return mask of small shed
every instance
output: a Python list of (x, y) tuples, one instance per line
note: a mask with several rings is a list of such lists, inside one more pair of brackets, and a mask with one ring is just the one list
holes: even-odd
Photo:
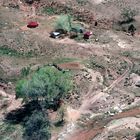
[(82, 38), (86, 39), (90, 39), (89, 38), (93, 33), (89, 31), (84, 33), (84, 37)]
[(30, 28), (35, 28), (39, 26), (39, 25), (36, 21), (32, 21), (28, 23), (27, 27)]

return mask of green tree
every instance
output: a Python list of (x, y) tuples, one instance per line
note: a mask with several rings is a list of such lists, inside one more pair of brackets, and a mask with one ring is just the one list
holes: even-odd
[(56, 100), (57, 98), (58, 100), (61, 98), (70, 90), (72, 89), (72, 85), (71, 74), (68, 72), (59, 71), (59, 70), (54, 67), (51, 67), (47, 66), (45, 67), (40, 69), (31, 76), (30, 78), (19, 81), (16, 86), (16, 97), (18, 98), (22, 98), (25, 100), (23, 101), (40, 100), (44, 100), (44, 98), (47, 102), (51, 102)]
[(28, 66), (29, 67), (25, 67), (21, 69), (21, 76), (26, 77), (28, 74), (29, 76), (30, 71), (30, 67)]
[(57, 29), (62, 29), (68, 31), (70, 31), (72, 27), (72, 19), (70, 15), (62, 15), (57, 19), (55, 27)]
[(139, 131), (136, 135), (136, 140), (140, 140), (140, 133)]
[(51, 136), (51, 134), (49, 132), (49, 122), (47, 117), (41, 112), (35, 111), (31, 116), (27, 122), (25, 124), (25, 130), (23, 135), (23, 139), (26, 140), (49, 140)]
[(124, 22), (129, 22), (133, 21), (135, 16), (137, 15), (137, 11), (133, 9), (129, 8), (124, 8), (121, 14)]

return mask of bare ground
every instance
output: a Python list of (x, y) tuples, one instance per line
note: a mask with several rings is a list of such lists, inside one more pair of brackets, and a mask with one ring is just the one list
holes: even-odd
[[(113, 100), (120, 100), (119, 97), (114, 97), (112, 91), (118, 87), (123, 92), (121, 88), (124, 88), (122, 84), (126, 77), (128, 77), (133, 67), (133, 61), (127, 57), (121, 56), (120, 52), (127, 51), (139, 51), (139, 37), (137, 33), (134, 38), (123, 33), (110, 30), (109, 31), (105, 30), (101, 33), (107, 38), (106, 41), (109, 43), (103, 43), (101, 35), (97, 35), (98, 42), (91, 41), (90, 43), (85, 42), (81, 43), (67, 38), (59, 40), (54, 40), (49, 38), (49, 33), (52, 28), (48, 28), (56, 17), (48, 17), (36, 16), (34, 7), (27, 7), (20, 3), (21, 15), (16, 14), (16, 19), (18, 16), (19, 20), (12, 21), (14, 28), (18, 29), (18, 33), (24, 32), (24, 36), (29, 33), (29, 38), (34, 35), (36, 43), (32, 46), (34, 47), (35, 45), (39, 52), (52, 58), (57, 55), (63, 57), (76, 57), (82, 61), (88, 58), (94, 54), (100, 57), (106, 55), (116, 56), (116, 61), (124, 61), (127, 63), (127, 67), (121, 75), (116, 74), (116, 70), (112, 69), (111, 70), (115, 78), (109, 86), (103, 86), (105, 87), (94, 90), (95, 84), (99, 84), (96, 78), (100, 75), (102, 80), (102, 73), (98, 71), (97, 73), (89, 68), (84, 68), (90, 73), (91, 77), (91, 82), (88, 87), (89, 90), (85, 93), (85, 91), (82, 95), (82, 99), (80, 109), (75, 109), (70, 106), (67, 107), (67, 114), (66, 119), (68, 123), (64, 127), (62, 131), (61, 136), (58, 136), (60, 140), (87, 140), (95, 138), (97, 140), (103, 139), (102, 137), (112, 128), (117, 128), (119, 131), (121, 127), (129, 127), (136, 128), (135, 124), (140, 122), (138, 118), (133, 117), (140, 114), (139, 108), (129, 110), (118, 114), (108, 120), (104, 119), (97, 125), (94, 120), (90, 120), (96, 128), (89, 128), (86, 130), (82, 130), (77, 128), (77, 123), (82, 116), (88, 114), (92, 115), (94, 113), (91, 108), (94, 107), (95, 103), (98, 107), (97, 102), (101, 99), (103, 99), (109, 96), (116, 98)], [(23, 66), (33, 63), (35, 67), (35, 65), (42, 65), (48, 62), (48, 57), (41, 56), (28, 59), (22, 58), (10, 58), (6, 56), (1, 56), (2, 61), (0, 63), (2, 67), (7, 73), (13, 71), (19, 72)], [(9, 101), (9, 105), (6, 111), (11, 111), (21, 106), (21, 100), (15, 100), (15, 95), (8, 94), (2, 89), (0, 93), (2, 97), (6, 97)], [(83, 69), (83, 65), (78, 62), (65, 63), (58, 65), (63, 68), (70, 69), (79, 70)], [(98, 0), (100, 1), (90, 1), (97, 4), (95, 7), (99, 5), (99, 10), (97, 7), (98, 14), (97, 12), (97, 17), (103, 16), (107, 13), (110, 13), (111, 8), (106, 10), (102, 16), (101, 14), (106, 7), (101, 7), (105, 1)], [(28, 29), (25, 24), (31, 19), (34, 20), (38, 20), (40, 23), (40, 27), (34, 30)], [(117, 126), (111, 123), (112, 121), (117, 119), (118, 123)], [(15, 15), (11, 14), (9, 17), (7, 10), (5, 10), (5, 14), (9, 18)], [(116, 10), (113, 15), (118, 16), (118, 11)], [(130, 118), (131, 120), (130, 125), (125, 125), (127, 124)], [(17, 68), (12, 64), (18, 63)], [(116, 4), (113, 0), (110, 5)], [(7, 40), (9, 46), (10, 42), (9, 43), (10, 36)], [(37, 43), (41, 41), (45, 41), (41, 44)], [(115, 5), (115, 7), (109, 6), (115, 9), (117, 6)], [(112, 14), (108, 14), (109, 18)], [(96, 32), (95, 28), (92, 30)], [(4, 29), (4, 36), (6, 33)], [(25, 47), (20, 45), (23, 49)], [(44, 24), (48, 22), (48, 25)], [(108, 39), (112, 40), (108, 42)], [(130, 107), (127, 104), (126, 107)], [(51, 19), (53, 21), (50, 23)], [(49, 55), (50, 51), (52, 53)], [(138, 101), (137, 105), (140, 103)], [(88, 120), (86, 123), (88, 124)], [(118, 121), (122, 121), (121, 123)], [(128, 118), (125, 117), (132, 117)], [(15, 29), (12, 32), (15, 31)]]

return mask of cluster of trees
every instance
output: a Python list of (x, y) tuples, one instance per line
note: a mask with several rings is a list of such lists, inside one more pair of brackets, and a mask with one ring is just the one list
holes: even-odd
[(23, 98), (24, 103), (35, 102), (41, 107), (40, 109), (36, 109), (33, 113), (28, 119), (25, 124), (25, 130), (23, 136), (24, 140), (47, 140), (50, 138), (49, 127), (49, 121), (46, 109), (51, 108), (56, 110), (59, 106), (60, 100), (64, 97), (66, 93), (71, 90), (73, 86), (70, 72), (61, 71), (54, 67), (47, 66), (42, 68), (38, 70), (33, 74), (26, 79), (21, 80), (17, 83), (16, 90), (16, 97), (19, 98)]

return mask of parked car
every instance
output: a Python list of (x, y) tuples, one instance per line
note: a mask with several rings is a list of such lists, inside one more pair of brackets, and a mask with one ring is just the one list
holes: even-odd
[(39, 25), (36, 21), (32, 21), (28, 23), (27, 26), (29, 28), (35, 28), (39, 26)]
[(58, 32), (51, 32), (50, 35), (51, 38), (59, 38), (61, 34)]
[(56, 30), (50, 33), (50, 37), (55, 38), (55, 39), (58, 38), (62, 38), (66, 36), (67, 35), (67, 31), (66, 31), (62, 29), (56, 29)]
[(93, 33), (89, 31), (84, 33), (84, 37), (83, 38), (85, 39), (89, 39), (90, 37)]

